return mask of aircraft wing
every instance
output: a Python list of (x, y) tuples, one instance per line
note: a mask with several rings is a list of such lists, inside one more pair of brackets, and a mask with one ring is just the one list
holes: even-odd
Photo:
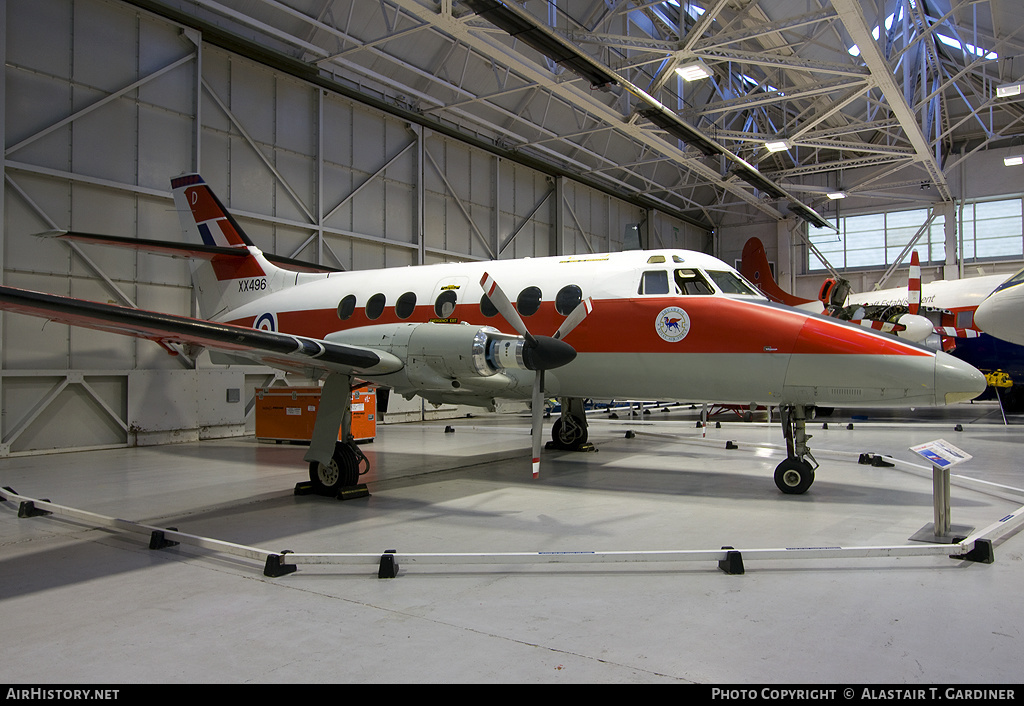
[(152, 340), (169, 349), (171, 344), (189, 344), (248, 359), (276, 368), (306, 373), (318, 371), (324, 373), (364, 374), (393, 372), (403, 367), (402, 361), (391, 354), (370, 348), (335, 343), (277, 332), (258, 330), (236, 325), (144, 310), (5, 286), (0, 286), (0, 309), (38, 317), (53, 321)]

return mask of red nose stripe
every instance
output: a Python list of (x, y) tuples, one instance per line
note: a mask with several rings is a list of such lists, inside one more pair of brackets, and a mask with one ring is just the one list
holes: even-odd
[(794, 354), (863, 354), (886, 355), (917, 355), (927, 357), (933, 355), (929, 351), (905, 344), (897, 340), (882, 337), (865, 332), (861, 332), (851, 325), (846, 325), (812, 317), (807, 319), (798, 336), (793, 349)]

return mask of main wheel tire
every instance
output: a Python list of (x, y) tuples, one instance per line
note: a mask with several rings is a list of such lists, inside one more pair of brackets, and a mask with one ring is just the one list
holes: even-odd
[(343, 488), (357, 485), (359, 476), (359, 461), (355, 450), (348, 444), (341, 442), (337, 442), (331, 461), (327, 465), (316, 461), (311, 462), (309, 468), (309, 476), (316, 492), (325, 495), (336, 495)]
[(552, 427), (552, 440), (559, 446), (568, 450), (577, 450), (587, 443), (588, 437), (588, 431), (584, 420), (580, 420), (574, 417), (570, 417), (570, 424), (563, 424), (563, 418), (559, 417), (554, 423)]
[(774, 478), (777, 486), (784, 494), (804, 494), (815, 480), (814, 471), (808, 462), (797, 458), (788, 458), (779, 464), (775, 470)]

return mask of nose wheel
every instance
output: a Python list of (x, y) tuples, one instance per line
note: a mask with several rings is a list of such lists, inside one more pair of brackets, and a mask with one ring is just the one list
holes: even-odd
[(788, 494), (801, 494), (807, 491), (815, 479), (814, 471), (818, 466), (810, 452), (807, 442), (812, 437), (806, 434), (807, 408), (803, 405), (785, 405), (780, 408), (784, 435), (786, 440), (788, 457), (775, 468), (774, 481), (781, 492)]
[(814, 470), (808, 461), (795, 458), (788, 458), (776, 467), (774, 477), (776, 485), (785, 494), (803, 494), (814, 481)]

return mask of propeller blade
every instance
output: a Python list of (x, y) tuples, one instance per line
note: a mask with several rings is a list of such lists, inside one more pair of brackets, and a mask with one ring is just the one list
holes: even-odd
[(541, 369), (535, 376), (532, 397), (532, 474), (535, 479), (539, 477), (542, 434), (544, 373)]
[(911, 256), (908, 285), (908, 310), (910, 314), (918, 315), (921, 299), (921, 271), (918, 253), (914, 250)]
[(480, 283), (486, 295), (501, 315), (518, 333), (533, 344), (535, 340), (511, 302), (497, 283), (487, 272), (483, 274)]
[(558, 340), (563, 339), (593, 311), (593, 303), (592, 298), (588, 298), (579, 303), (562, 323), (552, 338)]

